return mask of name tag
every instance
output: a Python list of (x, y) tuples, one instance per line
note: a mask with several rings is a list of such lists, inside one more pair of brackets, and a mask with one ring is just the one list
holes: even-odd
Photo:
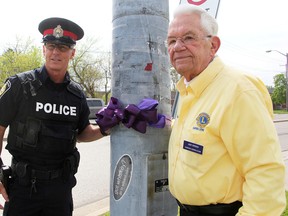
[(190, 142), (184, 140), (183, 149), (194, 152), (194, 153), (201, 154), (202, 156), (203, 152), (203, 146), (201, 146), (201, 145)]

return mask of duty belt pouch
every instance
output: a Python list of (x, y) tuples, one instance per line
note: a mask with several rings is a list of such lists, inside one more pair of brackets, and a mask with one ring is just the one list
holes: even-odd
[(38, 137), (41, 127), (41, 121), (36, 119), (30, 118), (28, 118), (27, 121), (25, 129), (24, 140), (23, 145), (31, 147), (36, 147), (37, 141), (38, 141)]
[(16, 176), (17, 176), (19, 180), (19, 184), (22, 185), (26, 186), (29, 185), (30, 181), (30, 178), (31, 174), (28, 169), (28, 165), (27, 163), (19, 162), (17, 164), (16, 162), (15, 169)]
[(63, 177), (64, 181), (67, 181), (69, 178), (77, 173), (80, 160), (80, 154), (76, 147), (75, 150), (72, 155), (66, 158), (64, 162), (63, 171)]

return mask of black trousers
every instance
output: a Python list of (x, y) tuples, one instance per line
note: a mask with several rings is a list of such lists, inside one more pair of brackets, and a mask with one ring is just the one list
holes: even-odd
[(61, 178), (51, 180), (47, 181), (36, 181), (34, 185), (30, 184), (24, 185), (16, 179), (11, 182), (9, 189), (10, 189), (9, 196), (10, 201), (5, 203), (4, 209), (3, 216), (65, 216), (72, 216), (73, 208), (72, 189), (76, 184), (76, 180), (74, 176), (65, 181)]
[(180, 216), (234, 216), (237, 214), (238, 210), (242, 205), (242, 203), (238, 201), (235, 202), (230, 204), (219, 204), (215, 205), (199, 206), (195, 206), (183, 205), (177, 201), (180, 208)]

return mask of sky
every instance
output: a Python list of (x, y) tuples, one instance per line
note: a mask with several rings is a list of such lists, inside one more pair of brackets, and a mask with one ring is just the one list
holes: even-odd
[[(288, 51), (288, 0), (221, 0), (218, 12), (217, 20), (219, 25), (219, 36), (221, 40), (221, 45), (218, 54), (226, 64), (244, 70), (257, 76), (262, 79), (265, 84), (271, 86), (273, 85), (273, 78), (276, 74), (285, 73), (286, 58), (285, 55)], [(41, 45), (41, 35), (38, 31), (38, 24), (44, 19), (55, 16), (67, 18), (79, 24), (85, 31), (85, 37), (97, 38), (99, 42), (99, 50), (107, 51), (111, 51), (112, 31), (113, 26), (112, 19), (112, 1), (118, 0), (84, 0), (80, 1), (72, 0), (51, 0), (41, 3), (37, 0), (7, 0), (0, 3), (0, 22), (1, 26), (0, 43), (0, 53), (11, 45), (15, 44), (17, 38), (22, 38), (24, 41), (29, 38), (37, 45)], [(178, 0), (167, 0), (169, 4), (170, 17), (180, 1)], [(265, 52), (268, 50), (276, 50), (269, 53)]]

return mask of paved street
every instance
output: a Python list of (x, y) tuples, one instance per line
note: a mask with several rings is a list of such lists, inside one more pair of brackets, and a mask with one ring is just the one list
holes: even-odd
[(76, 175), (77, 179), (77, 184), (73, 190), (74, 198), (74, 202), (75, 208), (79, 207), (86, 204), (101, 200), (108, 196), (109, 196), (110, 172), (110, 138), (109, 136), (101, 139), (101, 140), (89, 143), (79, 143), (78, 148), (81, 155), (81, 159), (80, 164), (78, 171)]
[[(288, 115), (281, 115), (281, 118), (279, 118), (280, 121), (275, 123), (275, 128), (276, 126), (277, 131), (281, 146), (283, 158), (286, 165), (286, 169), (287, 171), (288, 169)], [(286, 190), (288, 191), (288, 173), (286, 170)], [(287, 121), (281, 121), (281, 119), (286, 119)]]

